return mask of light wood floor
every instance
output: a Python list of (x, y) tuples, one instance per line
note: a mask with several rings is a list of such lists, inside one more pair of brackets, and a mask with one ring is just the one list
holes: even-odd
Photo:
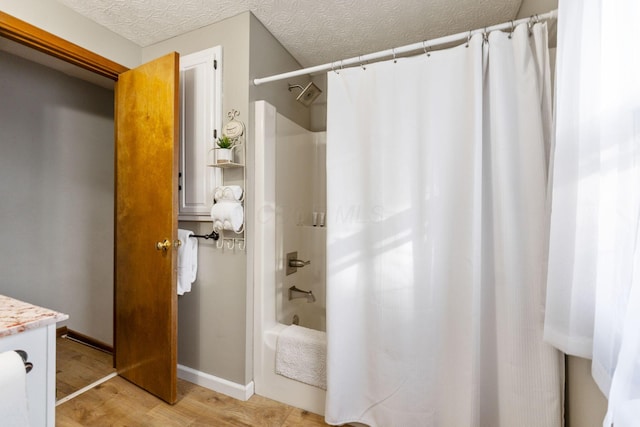
[[(56, 407), (56, 426), (222, 426), (257, 426), (290, 427), (303, 426), (307, 427), (326, 426), (321, 416), (255, 395), (246, 402), (241, 401), (182, 380), (178, 380), (178, 402), (174, 405), (169, 405), (120, 377), (116, 377)], [(104, 368), (104, 352), (89, 348), (77, 349), (76, 346), (86, 347), (81, 344), (65, 342), (61, 345), (59, 338), (58, 345), (71, 348), (58, 352), (58, 382), (59, 395), (79, 382), (76, 378), (82, 378), (86, 383), (76, 389), (80, 388), (91, 383), (112, 371), (90, 380), (90, 376)], [(74, 369), (78, 369), (82, 374), (67, 375)], [(71, 354), (72, 361), (64, 360)], [(109, 356), (109, 369), (111, 361)]]
[(113, 367), (112, 356), (109, 354), (80, 343), (60, 336), (56, 341), (56, 351), (57, 355), (56, 364), (56, 401), (102, 378), (115, 371)]

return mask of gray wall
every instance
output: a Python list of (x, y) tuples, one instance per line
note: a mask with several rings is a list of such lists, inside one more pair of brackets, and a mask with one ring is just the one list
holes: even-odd
[(112, 345), (113, 277), (113, 211), (114, 207), (113, 166), (113, 92), (6, 53), (0, 52), (0, 216), (0, 240), (6, 243), (0, 246), (0, 293), (69, 314), (68, 327)]
[(532, 16), (532, 15), (545, 13), (558, 8), (558, 0), (522, 0), (522, 2), (516, 18), (516, 19), (520, 19)]
[[(255, 78), (265, 77), (303, 68), (271, 34), (255, 16), (250, 14), (250, 65), (249, 75), (251, 83)], [(275, 82), (263, 84), (259, 86), (249, 84), (249, 93), (250, 101), (265, 100), (275, 107), (278, 112), (306, 129), (310, 128), (310, 110), (295, 100), (300, 91), (296, 88), (288, 91), (288, 84), (300, 85), (304, 86), (311, 80), (311, 76), (301, 76)]]
[[(179, 297), (178, 314), (179, 364), (241, 384), (248, 384), (253, 378), (252, 356), (253, 330), (253, 283), (248, 280), (251, 265), (245, 252), (216, 249), (211, 241), (200, 240), (198, 276), (191, 293)], [(251, 193), (253, 139), (251, 102), (257, 99), (265, 99), (281, 108), (306, 127), (309, 123), (308, 111), (295, 101), (295, 95), (289, 92), (286, 87), (266, 86), (258, 89), (250, 85), (250, 77), (287, 71), (301, 67), (252, 14), (247, 12), (228, 19), (144, 48), (142, 56), (143, 63), (174, 50), (183, 55), (219, 45), (223, 47), (223, 121), (226, 122), (226, 113), (232, 109), (238, 110), (247, 130), (247, 192)], [(201, 233), (211, 232), (211, 222), (181, 222), (179, 227)], [(242, 183), (242, 175), (237, 171), (225, 171), (225, 185)], [(248, 200), (244, 203), (246, 217), (253, 215), (253, 208)], [(247, 229), (245, 233), (247, 245), (251, 245), (252, 229)]]
[[(178, 304), (178, 359), (180, 364), (240, 384), (248, 384), (252, 379), (252, 371), (248, 371), (245, 361), (251, 349), (247, 347), (247, 314), (246, 253), (215, 249), (213, 242), (200, 239), (197, 281), (193, 284), (191, 292), (179, 297)], [(173, 51), (184, 55), (219, 45), (223, 48), (222, 78), (223, 82), (223, 118), (233, 108), (241, 113), (239, 119), (247, 123), (249, 100), (248, 75), (249, 71), (249, 36), (250, 14), (245, 13), (153, 45), (143, 49), (143, 63)], [(180, 222), (178, 227), (205, 234), (211, 231), (211, 222)]]

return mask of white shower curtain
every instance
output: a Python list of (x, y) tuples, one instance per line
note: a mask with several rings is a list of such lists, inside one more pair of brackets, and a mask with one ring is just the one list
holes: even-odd
[(473, 36), (468, 47), (462, 46), (425, 55), (328, 73), (327, 174), (327, 293), (328, 381), (326, 419), (331, 425), (357, 421), (371, 426), (496, 427), (539, 427), (562, 425), (562, 361), (560, 353), (542, 341), (548, 225), (546, 209), (547, 163), (551, 103), (546, 24), (536, 24), (530, 37), (526, 25), (516, 27), (512, 38), (504, 32), (491, 32), (485, 45), (482, 35)]

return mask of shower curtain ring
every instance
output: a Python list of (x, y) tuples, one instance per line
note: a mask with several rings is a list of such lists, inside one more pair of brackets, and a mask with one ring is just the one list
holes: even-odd
[(396, 55), (395, 50), (395, 48), (392, 48), (393, 62), (396, 63), (397, 63)]
[(514, 22), (515, 21), (511, 20), (511, 30), (510, 30), (508, 38), (511, 39), (512, 39), (512, 37), (514, 30)]
[(533, 33), (532, 30), (535, 24), (539, 23), (540, 22), (539, 17), (537, 14), (531, 16), (527, 24), (528, 28), (528, 33), (530, 37)]
[(426, 57), (430, 57), (430, 51), (431, 47), (427, 45), (426, 39), (424, 42), (423, 40), (423, 47), (424, 53), (428, 56)]
[(470, 40), (472, 35), (472, 31), (470, 30), (468, 34), (467, 41), (465, 47), (468, 48), (469, 46)]
[(359, 58), (358, 56), (360, 64), (363, 70), (366, 70), (366, 68), (361, 58), (361, 55), (359, 55)]

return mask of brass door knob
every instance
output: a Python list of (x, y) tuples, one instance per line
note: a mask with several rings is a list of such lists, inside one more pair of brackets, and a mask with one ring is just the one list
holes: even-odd
[(164, 240), (164, 241), (156, 243), (156, 249), (159, 250), (166, 251), (172, 246), (171, 242), (167, 239)]
[[(156, 243), (156, 249), (158, 250), (167, 251), (172, 245), (172, 243), (167, 239), (164, 240), (164, 241)], [(174, 241), (173, 246), (176, 248), (180, 247), (183, 243), (179, 240), (175, 240), (177, 241)]]

